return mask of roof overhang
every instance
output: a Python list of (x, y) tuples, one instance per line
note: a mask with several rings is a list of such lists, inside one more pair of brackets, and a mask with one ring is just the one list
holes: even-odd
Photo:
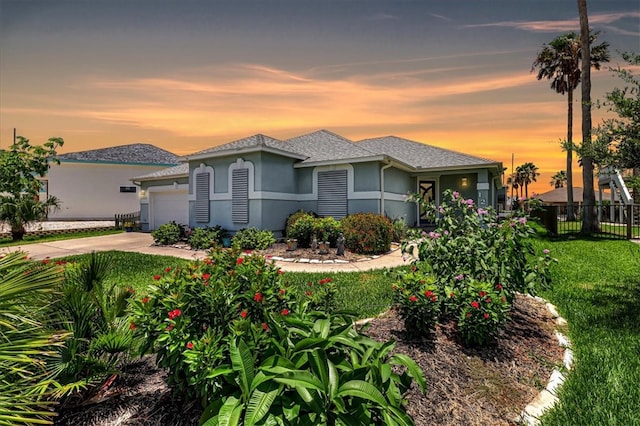
[(343, 164), (349, 163), (348, 164), (368, 162), (380, 161), (384, 161), (387, 157), (383, 155), (375, 155), (375, 156), (352, 158), (348, 158), (332, 160), (303, 162), (295, 164), (294, 167), (297, 168), (315, 167)]
[(189, 177), (189, 173), (183, 173), (179, 174), (175, 174), (162, 176), (144, 177), (136, 178), (138, 177), (131, 178), (130, 181), (131, 181), (138, 184), (142, 182), (147, 182), (163, 180), (167, 180), (179, 178), (187, 178)]
[(490, 169), (495, 169), (498, 171), (498, 175), (502, 173), (502, 169), (503, 167), (501, 162), (497, 162), (495, 163), (478, 164), (466, 165), (462, 165), (439, 167), (431, 167), (421, 168), (423, 167), (414, 168), (413, 171), (419, 173), (447, 172), (467, 170)]
[(188, 155), (180, 158), (181, 161), (190, 161), (203, 160), (211, 158), (217, 158), (235, 155), (240, 155), (258, 152), (265, 152), (301, 160), (307, 159), (308, 157), (303, 155), (284, 150), (263, 145), (259, 146), (254, 146), (237, 148), (227, 149), (204, 153)]

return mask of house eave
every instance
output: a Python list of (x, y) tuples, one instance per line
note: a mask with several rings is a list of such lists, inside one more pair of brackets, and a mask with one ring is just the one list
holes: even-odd
[(266, 146), (253, 146), (249, 147), (245, 147), (232, 149), (228, 149), (206, 153), (185, 156), (180, 158), (181, 161), (191, 161), (202, 160), (212, 158), (218, 158), (236, 155), (240, 155), (258, 152), (265, 152), (283, 156), (301, 160), (307, 159), (308, 157), (288, 151)]
[(348, 164), (368, 162), (377, 161), (383, 161), (388, 158), (383, 155), (378, 155), (376, 156), (365, 157), (351, 158), (339, 159), (335, 160), (317, 161), (298, 163), (294, 165), (294, 168), (301, 168), (314, 167), (334, 165), (343, 164)]
[(188, 178), (189, 174), (187, 173), (185, 174), (180, 174), (161, 176), (152, 177), (144, 178), (133, 178), (129, 180), (135, 183), (138, 184), (142, 182), (148, 182), (164, 180), (168, 180), (180, 178)]
[(466, 170), (489, 169), (495, 169), (499, 171), (502, 169), (502, 163), (497, 163), (475, 164), (465, 165), (461, 165), (438, 167), (421, 167), (413, 168), (413, 172), (417, 173), (449, 172), (452, 171)]

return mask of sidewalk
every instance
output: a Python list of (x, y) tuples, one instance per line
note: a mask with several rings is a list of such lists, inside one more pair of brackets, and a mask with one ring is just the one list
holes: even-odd
[[(71, 239), (34, 244), (29, 244), (0, 248), (0, 253), (19, 250), (26, 252), (34, 259), (41, 260), (47, 258), (56, 258), (88, 253), (92, 251), (105, 251), (114, 250), (156, 255), (171, 256), (190, 260), (203, 259), (206, 255), (206, 251), (200, 250), (196, 251), (164, 246), (153, 246), (153, 239), (150, 233), (131, 232), (111, 235)], [(371, 260), (341, 264), (303, 263), (275, 261), (276, 265), (284, 271), (299, 272), (359, 272), (376, 269), (391, 268), (407, 264), (402, 258), (400, 250), (396, 250), (390, 253)]]

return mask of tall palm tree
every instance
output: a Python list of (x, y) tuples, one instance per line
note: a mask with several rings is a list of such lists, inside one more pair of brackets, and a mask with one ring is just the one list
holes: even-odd
[(541, 174), (538, 172), (538, 168), (533, 162), (527, 162), (517, 167), (516, 170), (517, 173), (520, 177), (520, 182), (521, 190), (524, 186), (525, 198), (528, 198), (528, 188), (529, 184), (537, 181), (537, 177)]
[[(582, 71), (581, 66), (582, 48), (581, 37), (572, 31), (554, 39), (539, 52), (532, 66), (531, 72), (538, 68), (537, 79), (551, 79), (551, 89), (562, 95), (567, 94), (568, 111), (567, 116), (567, 138), (566, 142), (567, 160), (566, 164), (567, 184), (568, 220), (574, 220), (573, 203), (572, 155), (573, 149), (572, 127), (573, 121), (573, 93), (580, 83)], [(610, 60), (607, 41), (597, 45), (593, 45), (597, 37), (598, 33), (589, 34), (588, 46), (591, 46), (590, 51), (591, 61), (590, 66), (600, 70), (600, 64)]]
[(550, 185), (555, 188), (563, 188), (567, 180), (567, 176), (565, 170), (560, 170), (562, 171), (559, 171), (551, 177)]

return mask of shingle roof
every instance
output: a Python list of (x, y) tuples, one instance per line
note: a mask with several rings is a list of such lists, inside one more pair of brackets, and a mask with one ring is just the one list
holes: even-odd
[(188, 163), (183, 163), (176, 166), (171, 167), (155, 171), (151, 173), (129, 179), (135, 181), (139, 181), (156, 180), (166, 178), (179, 177), (184, 176), (188, 176), (189, 172), (189, 168)]
[(58, 155), (57, 158), (62, 161), (67, 160), (75, 161), (98, 162), (137, 163), (138, 164), (150, 164), (169, 165), (178, 163), (178, 156), (170, 152), (150, 144), (135, 143), (131, 144), (111, 147), (84, 151), (75, 152)]
[(287, 150), (296, 152), (308, 157), (302, 164), (349, 159), (358, 159), (377, 156), (377, 154), (355, 144), (351, 141), (341, 136), (326, 130), (320, 130), (315, 132), (289, 139), (284, 142)]
[[(538, 195), (535, 197), (546, 203), (567, 203), (567, 188), (563, 187), (564, 188), (557, 188), (547, 192)], [(583, 187), (573, 187), (573, 202), (583, 202)]]
[(434, 169), (448, 167), (463, 167), (489, 165), (497, 164), (498, 162), (453, 151), (393, 136), (367, 139), (355, 143), (359, 146), (372, 152), (388, 156), (416, 169)]
[(252, 136), (234, 141), (221, 145), (205, 149), (189, 155), (188, 157), (197, 157), (206, 154), (214, 154), (223, 153), (227, 151), (232, 151), (239, 150), (262, 147), (267, 147), (279, 150), (287, 150), (283, 142), (274, 138), (261, 134), (257, 134)]

